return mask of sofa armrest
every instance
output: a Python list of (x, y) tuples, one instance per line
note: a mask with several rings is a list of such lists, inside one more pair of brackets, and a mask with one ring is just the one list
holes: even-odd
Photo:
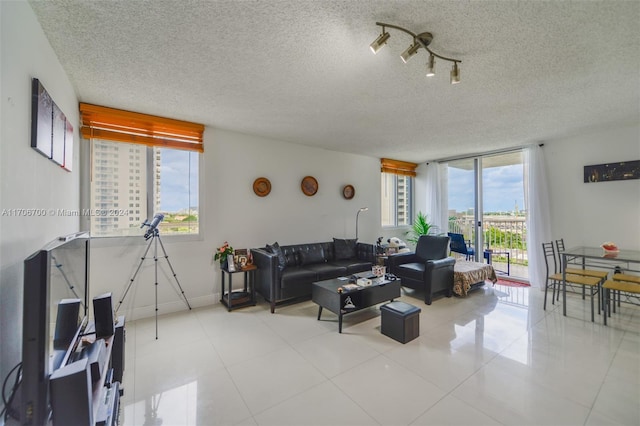
[(430, 293), (432, 294), (441, 291), (446, 291), (447, 298), (452, 295), (454, 282), (454, 271), (455, 259), (451, 257), (440, 259), (426, 261), (425, 273), (424, 280), (429, 282)]
[(451, 257), (440, 259), (427, 261), (427, 265), (433, 265), (432, 268), (435, 269), (445, 268), (450, 267), (454, 267), (455, 263), (455, 258)]
[(272, 314), (275, 309), (275, 301), (277, 300), (278, 286), (281, 276), (281, 272), (278, 266), (278, 256), (261, 248), (251, 248), (251, 254), (253, 259), (253, 263), (257, 266), (255, 287), (260, 294), (271, 303)]
[(407, 263), (419, 262), (419, 260), (414, 252), (408, 252), (404, 253), (394, 254), (388, 256), (386, 263), (391, 273), (395, 273), (394, 271), (399, 265)]

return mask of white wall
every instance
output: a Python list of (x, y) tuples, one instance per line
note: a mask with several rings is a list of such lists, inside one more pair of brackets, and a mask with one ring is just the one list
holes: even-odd
[[(340, 153), (227, 131), (207, 128), (205, 135), (205, 151), (201, 165), (201, 181), (202, 193), (200, 217), (203, 239), (161, 237), (179, 282), (192, 306), (200, 306), (218, 302), (220, 290), (220, 272), (212, 263), (213, 251), (226, 240), (235, 248), (253, 248), (277, 241), (283, 245), (354, 237), (356, 214), (360, 207), (366, 206), (370, 209), (359, 216), (359, 240), (373, 243), (380, 234), (380, 185), (379, 158)], [(92, 240), (91, 295), (112, 291), (117, 306), (139, 263), (147, 244), (142, 237), (116, 240)], [(153, 315), (155, 306), (154, 270), (153, 261), (145, 261), (119, 311), (133, 318)], [(171, 288), (178, 288), (166, 262), (162, 259), (158, 262), (161, 272), (158, 289), (160, 314), (187, 308), (181, 296)], [(317, 194), (310, 197), (302, 193), (300, 183), (307, 174), (315, 177), (320, 185)], [(260, 177), (268, 177), (272, 186), (271, 193), (265, 197), (255, 195), (252, 188), (254, 180)], [(354, 185), (356, 193), (353, 199), (347, 200), (342, 197), (342, 187), (347, 184)]]
[(55, 237), (79, 231), (78, 218), (52, 215), (29, 217), (19, 213), (12, 215), (11, 209), (75, 209), (79, 208), (78, 137), (78, 128), (74, 125), (74, 162), (76, 169), (71, 174), (30, 148), (31, 96), (31, 80), (34, 76), (40, 80), (56, 103), (72, 123), (78, 123), (78, 102), (72, 86), (43, 33), (29, 5), (24, 1), (2, 2), (0, 3), (1, 83), (0, 105), (1, 111), (0, 172), (0, 240), (0, 354), (0, 379), (4, 379), (9, 370), (21, 360), (23, 260)]
[(545, 143), (544, 151), (550, 186), (550, 198), (552, 223), (551, 229), (554, 238), (563, 238), (569, 247), (578, 245), (597, 246), (606, 241), (614, 241), (620, 248), (640, 250), (640, 180), (617, 181), (593, 183), (583, 183), (583, 166), (613, 162), (640, 160), (640, 126), (636, 125), (612, 129), (604, 132), (559, 140)]

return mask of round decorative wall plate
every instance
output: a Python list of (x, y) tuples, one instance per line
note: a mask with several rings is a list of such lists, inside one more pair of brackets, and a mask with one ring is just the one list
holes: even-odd
[(271, 189), (271, 184), (270, 182), (267, 178), (261, 177), (255, 180), (253, 184), (253, 189), (255, 194), (261, 197), (267, 196), (270, 193)]
[(315, 195), (318, 189), (318, 183), (316, 179), (314, 177), (310, 176), (305, 176), (307, 177), (304, 177), (301, 183), (301, 188), (303, 193), (308, 196), (312, 196)]
[(355, 194), (355, 190), (353, 186), (351, 185), (345, 185), (343, 189), (343, 196), (344, 198), (349, 200), (353, 198)]

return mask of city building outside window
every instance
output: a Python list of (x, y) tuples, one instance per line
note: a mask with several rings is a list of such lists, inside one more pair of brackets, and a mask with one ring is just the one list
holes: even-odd
[(412, 226), (413, 221), (413, 190), (415, 171), (417, 164), (387, 159), (381, 159), (381, 205), (382, 209), (381, 214), (381, 226), (386, 227)]
[[(186, 234), (199, 234), (199, 202), (199, 154), (196, 152), (131, 144), (129, 149), (117, 151), (119, 155), (112, 157), (114, 143), (122, 146), (124, 143), (95, 139), (92, 142), (92, 168), (94, 172), (91, 184), (90, 209), (100, 214), (92, 214), (90, 218), (90, 233), (94, 237), (139, 236), (142, 232), (139, 227), (146, 219), (151, 220), (156, 214), (164, 214), (164, 220), (158, 225), (162, 235)], [(146, 163), (140, 163), (134, 170), (128, 167), (129, 158), (134, 155), (149, 159)], [(128, 209), (121, 209), (118, 194), (121, 189), (125, 194), (130, 185), (133, 185), (124, 205)], [(103, 164), (104, 173), (96, 173), (98, 163)], [(119, 217), (129, 217), (122, 222)], [(117, 169), (123, 171), (116, 174)], [(140, 193), (148, 195), (140, 197)]]
[(408, 176), (402, 176), (389, 173), (382, 173), (381, 192), (381, 198), (382, 210), (381, 215), (383, 227), (409, 226), (412, 225), (412, 196), (413, 178)]

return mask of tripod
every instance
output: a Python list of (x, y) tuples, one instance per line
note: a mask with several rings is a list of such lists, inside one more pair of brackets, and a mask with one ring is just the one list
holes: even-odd
[(185, 295), (184, 291), (170, 262), (160, 236), (158, 228), (153, 228), (149, 240), (147, 247), (135, 272), (130, 280), (124, 293), (116, 309), (117, 312), (134, 282), (137, 275), (146, 259), (152, 244), (154, 245), (154, 251), (153, 258), (154, 262), (155, 284), (155, 319), (156, 341), (158, 338), (158, 255), (158, 243), (159, 243), (165, 258), (170, 269), (187, 306), (190, 310), (192, 309)]

